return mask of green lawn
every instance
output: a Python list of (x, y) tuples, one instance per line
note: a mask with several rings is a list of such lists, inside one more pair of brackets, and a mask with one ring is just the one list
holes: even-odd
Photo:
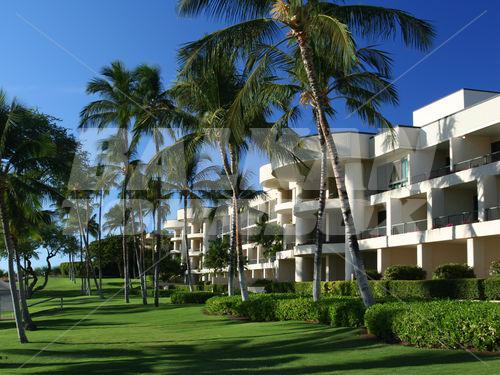
[[(18, 345), (12, 322), (0, 322), (0, 373), (73, 374), (126, 374), (149, 373), (172, 374), (389, 374), (397, 372), (403, 374), (500, 374), (500, 357), (481, 356), (482, 363), (469, 354), (459, 351), (425, 350), (395, 345), (387, 345), (361, 337), (356, 329), (333, 329), (325, 326), (298, 322), (252, 323), (233, 321), (224, 318), (204, 315), (200, 306), (173, 306), (163, 302), (160, 309), (142, 306), (136, 297), (130, 305), (125, 305), (118, 296), (103, 304), (97, 297), (80, 297), (74, 284), (62, 279), (51, 281), (45, 296), (66, 295), (64, 311), (47, 310), (51, 303), (35, 307), (35, 320), (39, 327), (38, 331), (29, 333), (30, 344)], [(121, 286), (120, 280), (109, 280), (106, 286), (107, 297)], [(17, 368), (28, 361), (22, 369)]]

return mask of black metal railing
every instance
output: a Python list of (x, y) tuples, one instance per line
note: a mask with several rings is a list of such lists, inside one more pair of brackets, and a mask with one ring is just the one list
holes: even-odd
[(387, 234), (387, 230), (386, 226), (378, 226), (380, 227), (371, 228), (360, 232), (359, 237), (361, 239), (366, 239), (384, 236), (388, 235)]
[(499, 220), (500, 218), (500, 206), (495, 206), (497, 207), (493, 207), (487, 208), (485, 210), (486, 216), (486, 220), (490, 221), (491, 220)]
[(423, 231), (427, 230), (427, 221), (428, 220), (424, 219), (423, 220), (401, 223), (393, 225), (392, 224), (391, 233), (393, 235), (402, 234), (407, 233)]
[(472, 212), (465, 212), (461, 213), (437, 217), (433, 219), (433, 228), (441, 228), (451, 226), (474, 223), (478, 221), (478, 214), (477, 210)]
[(499, 151), (474, 158), (467, 160), (454, 164), (454, 172), (462, 171), (468, 169), (477, 167), (488, 164), (494, 162), (500, 161), (500, 151)]

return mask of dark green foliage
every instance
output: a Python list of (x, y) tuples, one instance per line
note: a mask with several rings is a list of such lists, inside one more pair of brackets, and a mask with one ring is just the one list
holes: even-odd
[(368, 269), (365, 271), (367, 276), (368, 280), (381, 280), (383, 275), (376, 270), (374, 269)]
[(491, 277), (489, 278), (484, 280), (484, 290), (485, 298), (488, 300), (500, 300), (500, 275), (498, 276)]
[(394, 265), (387, 268), (384, 273), (383, 278), (385, 280), (423, 280), (426, 276), (426, 272), (421, 268), (416, 266), (400, 265)]
[(272, 281), (274, 282), (268, 283), (265, 287), (266, 293), (294, 293), (296, 289), (294, 283), (292, 282), (276, 282)]
[(466, 348), (484, 351), (495, 351), (500, 349), (499, 333), (500, 329), (500, 305), (488, 302), (448, 301), (443, 301), (400, 303), (391, 303), (373, 306), (368, 309), (365, 316), (365, 323), (370, 332), (385, 340), (398, 340), (418, 347), (437, 348), (460, 349)]
[(325, 282), (321, 285), (323, 285), (323, 291), (324, 295), (329, 296), (359, 296), (359, 290), (356, 281), (331, 281), (329, 282)]
[(218, 237), (218, 238), (209, 242), (208, 250), (204, 257), (204, 266), (209, 269), (212, 269), (216, 273), (220, 272), (228, 266), (229, 262), (229, 249), (230, 245), (228, 236), (221, 237), (223, 238)]
[(313, 283), (311, 282), (296, 282), (295, 285), (295, 292), (299, 294), (310, 295), (312, 295), (312, 291)]
[(432, 278), (440, 280), (460, 279), (471, 278), (476, 278), (473, 269), (466, 264), (448, 263), (450, 264), (445, 264), (437, 267), (433, 274)]
[(240, 296), (224, 297), (214, 297), (207, 301), (206, 310), (208, 313), (221, 315), (231, 315), (246, 318), (252, 321), (299, 320), (329, 324), (335, 327), (358, 327), (362, 325), (365, 309), (361, 301), (356, 298), (330, 298), (324, 299), (319, 302), (314, 302), (312, 298), (296, 294), (285, 294), (257, 294), (251, 295), (248, 301), (242, 302)]
[[(70, 266), (71, 266), (70, 262), (63, 262), (59, 264), (59, 267), (61, 276), (68, 276), (69, 274)], [(74, 261), (73, 266), (76, 272), (76, 276), (80, 276), (80, 271), (82, 264), (79, 262), (75, 262)]]
[(209, 299), (215, 296), (216, 294), (212, 292), (201, 291), (187, 292), (175, 291), (177, 292), (172, 293), (171, 298), (171, 302), (174, 304), (204, 304)]
[(490, 276), (500, 276), (500, 260), (496, 260), (498, 261), (493, 261), (490, 266), (489, 271)]

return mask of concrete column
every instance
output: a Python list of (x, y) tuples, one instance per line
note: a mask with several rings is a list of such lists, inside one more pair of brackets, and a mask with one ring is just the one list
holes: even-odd
[(359, 161), (354, 161), (352, 162), (346, 162), (344, 166), (345, 172), (345, 179), (346, 189), (348, 193), (354, 222), (357, 232), (366, 228), (365, 221), (365, 208), (368, 204), (364, 194), (366, 188), (364, 178), (364, 169), (363, 164)]
[(295, 281), (298, 282), (307, 281), (311, 281), (313, 277), (313, 261), (312, 257), (295, 257)]
[(385, 248), (387, 249), (377, 249), (377, 270), (379, 273), (383, 273), (387, 267), (391, 265), (391, 256), (390, 249)]
[(265, 267), (263, 270), (263, 278), (266, 278), (267, 276), (267, 270)]
[(432, 188), (427, 194), (427, 229), (429, 230), (433, 228), (433, 218), (445, 215), (444, 214), (444, 190), (439, 188)]
[(401, 223), (402, 213), (402, 204), (400, 199), (394, 198), (388, 198), (386, 204), (386, 211), (387, 215), (386, 217), (387, 235), (392, 235), (392, 227), (393, 225)]
[(483, 240), (479, 238), (468, 238), (467, 241), (467, 262), (468, 266), (472, 267), (477, 278), (484, 278), (488, 276), (488, 271), (489, 265), (486, 259), (486, 247)]
[(426, 271), (426, 278), (431, 280), (434, 270), (434, 266), (432, 256), (433, 256), (432, 251), (429, 245), (423, 244), (417, 244), (417, 266), (421, 268)]
[(202, 239), (202, 250), (204, 254), (208, 251), (209, 242), (208, 239), (209, 239), (208, 226), (207, 222), (204, 221), (202, 225), (203, 238)]
[(478, 217), (479, 221), (487, 221), (487, 208), (495, 207), (497, 204), (497, 181), (496, 176), (483, 176), (478, 179), (477, 184), (478, 208)]

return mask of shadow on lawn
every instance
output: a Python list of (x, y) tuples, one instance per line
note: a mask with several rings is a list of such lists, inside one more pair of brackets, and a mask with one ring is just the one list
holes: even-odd
[[(86, 348), (87, 344), (62, 344), (61, 350), (48, 350), (43, 352), (25, 367), (31, 371), (36, 370), (36, 374), (114, 374), (159, 373), (192, 374), (302, 374), (329, 373), (338, 371), (378, 369), (387, 373), (395, 372), (399, 367), (416, 367), (434, 364), (457, 364), (477, 361), (465, 352), (437, 351), (412, 351), (397, 346), (389, 355), (382, 352), (376, 356), (368, 352), (385, 346), (375, 341), (363, 339), (352, 334), (353, 330), (347, 329), (334, 330), (324, 327), (303, 330), (304, 324), (289, 323), (289, 328), (294, 330), (294, 338), (287, 334), (269, 335), (278, 337), (271, 341), (266, 341), (264, 336), (259, 336), (260, 340), (255, 341), (248, 336), (223, 340), (217, 337), (204, 340), (202, 336), (194, 343), (183, 342), (179, 344), (166, 340), (162, 342), (139, 342), (136, 349), (129, 349), (133, 342), (123, 343), (129, 346), (122, 349), (104, 347), (100, 349)], [(299, 365), (292, 363), (307, 356), (325, 354), (327, 363), (316, 363), (312, 361)], [(36, 354), (39, 350), (24, 348), (2, 351), (7, 354), (31, 356)], [(296, 337), (301, 326), (303, 335)], [(120, 342), (112, 342), (111, 345), (120, 345)], [(229, 324), (245, 324), (230, 321)], [(214, 321), (205, 321), (209, 326)], [(494, 369), (492, 363), (490, 370)]]

